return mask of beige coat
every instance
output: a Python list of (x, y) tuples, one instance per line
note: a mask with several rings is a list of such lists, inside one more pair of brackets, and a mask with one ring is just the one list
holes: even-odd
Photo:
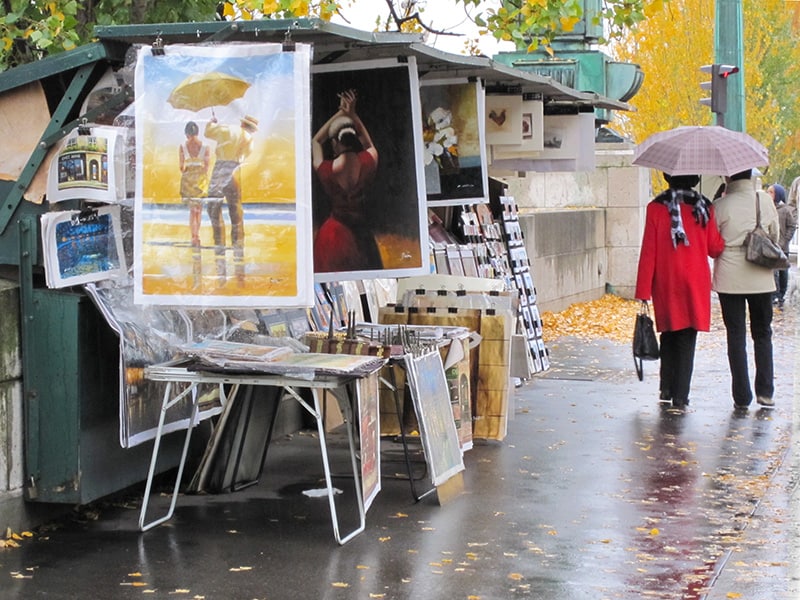
[[(752, 180), (737, 180), (729, 183), (726, 188), (726, 194), (714, 202), (715, 215), (719, 230), (725, 242), (725, 250), (714, 262), (712, 289), (720, 293), (742, 294), (774, 292), (775, 288), (773, 271), (746, 261), (743, 243), (747, 233), (755, 226), (756, 219), (755, 208), (755, 192)], [(776, 243), (779, 238), (779, 224), (777, 211), (770, 196), (762, 191), (758, 191), (758, 197), (760, 201), (761, 225)]]

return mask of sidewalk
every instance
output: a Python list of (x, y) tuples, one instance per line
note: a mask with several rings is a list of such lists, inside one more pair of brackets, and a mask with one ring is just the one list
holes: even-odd
[[(269, 454), (264, 476), (258, 485), (227, 496), (181, 496), (173, 520), (144, 534), (136, 530), (141, 490), (81, 511), (72, 519), (22, 541), (20, 548), (0, 550), (0, 587), (3, 599), (52, 598), (177, 598), (219, 600), (365, 599), (604, 600), (649, 598), (783, 600), (800, 598), (798, 491), (800, 452), (794, 447), (796, 430), (797, 306), (789, 306), (775, 317), (776, 410), (751, 409), (744, 417), (732, 412), (723, 329), (700, 335), (689, 410), (679, 412), (657, 403), (657, 363), (646, 363), (644, 383), (636, 379), (628, 345), (603, 339), (562, 338), (549, 344), (552, 368), (516, 391), (508, 438), (502, 442), (480, 442), (465, 455), (465, 492), (442, 507), (430, 496), (415, 504), (407, 482), (394, 478), (402, 465), (387, 459), (396, 455), (394, 447), (383, 456), (383, 489), (367, 513), (367, 530), (341, 548), (334, 542), (326, 499), (304, 497), (301, 491), (318, 486), (321, 469), (313, 435), (302, 434), (276, 441)], [(340, 507), (347, 506), (351, 482), (341, 479)], [(166, 509), (166, 497), (155, 498), (156, 509)], [(343, 509), (342, 521), (355, 518)]]

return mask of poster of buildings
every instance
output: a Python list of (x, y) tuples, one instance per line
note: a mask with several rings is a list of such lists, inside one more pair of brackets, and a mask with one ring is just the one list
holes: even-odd
[(455, 79), (422, 81), (420, 89), (423, 131), (426, 192), (429, 205), (436, 206), (481, 202), (488, 202), (488, 180), (486, 162), (484, 107), (484, 93), (480, 82)]
[(293, 52), (283, 52), (281, 44), (232, 44), (211, 46), (167, 45), (162, 56), (145, 47), (139, 50), (135, 73), (136, 190), (134, 236), (134, 299), (136, 303), (208, 307), (258, 306), (263, 307), (308, 306), (313, 303), (311, 248), (310, 143), (310, 47), (298, 43)]
[(58, 288), (109, 279), (126, 277), (127, 273), (120, 222), (119, 206), (104, 206), (97, 209), (91, 209), (84, 211), (61, 211), (44, 213), (41, 218), (42, 251), (45, 267), (47, 287)]
[(411, 56), (406, 63), (392, 59), (334, 64), (316, 65), (313, 70), (312, 162), (313, 174), (314, 268), (316, 282), (409, 276), (427, 273), (429, 260), (424, 178), (422, 169), (419, 89), (415, 60)]
[(57, 153), (51, 161), (48, 173), (47, 200), (52, 203), (73, 199), (112, 203), (118, 202), (125, 197), (123, 163), (120, 157), (121, 147), (119, 139), (120, 130), (115, 127), (78, 127), (67, 135)]

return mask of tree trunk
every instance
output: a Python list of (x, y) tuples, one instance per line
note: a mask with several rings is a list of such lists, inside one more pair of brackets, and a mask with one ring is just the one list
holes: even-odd
[(133, 0), (131, 4), (131, 24), (139, 24), (144, 23), (150, 3), (150, 0)]

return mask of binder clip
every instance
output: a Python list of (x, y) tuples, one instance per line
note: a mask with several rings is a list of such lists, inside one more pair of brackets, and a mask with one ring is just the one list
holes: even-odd
[(158, 34), (155, 40), (152, 45), (151, 49), (152, 55), (157, 56), (163, 56), (165, 53), (164, 48), (164, 44), (160, 34)]
[(285, 33), (284, 38), (282, 44), (282, 52), (291, 52), (295, 51), (295, 47), (296, 47), (295, 43), (292, 39), (291, 34), (291, 28), (288, 28)]
[(89, 126), (88, 127), (88, 122), (86, 118), (82, 118), (80, 122), (77, 129), (78, 135), (84, 136), (91, 135), (91, 130)]
[(72, 226), (77, 226), (81, 224), (85, 224), (95, 222), (98, 220), (98, 212), (96, 208), (87, 208), (80, 209), (80, 212), (76, 213), (71, 216), (70, 222)]

